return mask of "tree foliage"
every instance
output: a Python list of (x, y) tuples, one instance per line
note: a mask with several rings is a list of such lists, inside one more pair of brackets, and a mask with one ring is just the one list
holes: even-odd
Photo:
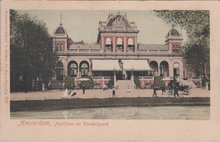
[(86, 77), (89, 79), (87, 80), (81, 81), (80, 86), (80, 88), (91, 89), (94, 87), (94, 83), (92, 77), (90, 76)]
[(70, 76), (66, 76), (65, 79), (65, 88), (70, 89), (74, 89), (75, 87), (75, 78)]
[(205, 76), (205, 70), (210, 70), (209, 68), (210, 48), (210, 20), (209, 11), (205, 10), (162, 10), (160, 11), (155, 11), (156, 15), (160, 17), (165, 21), (170, 24), (174, 24), (177, 25), (186, 30), (188, 37), (188, 41), (185, 45), (184, 56), (187, 64), (188, 64), (195, 70), (196, 70)]
[(44, 82), (47, 86), (47, 84), (53, 75), (53, 70), (54, 70), (57, 58), (55, 54), (52, 51), (52, 39), (50, 36), (44, 23), (41, 22), (35, 18), (31, 18), (28, 14), (20, 14), (14, 10), (10, 10), (10, 46), (11, 54), (10, 52), (11, 72), (11, 91), (25, 91), (32, 90), (34, 86), (38, 84)]

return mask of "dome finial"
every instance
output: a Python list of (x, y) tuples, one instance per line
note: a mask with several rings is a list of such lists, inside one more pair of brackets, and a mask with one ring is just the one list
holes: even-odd
[(62, 11), (60, 14), (60, 26), (62, 26)]

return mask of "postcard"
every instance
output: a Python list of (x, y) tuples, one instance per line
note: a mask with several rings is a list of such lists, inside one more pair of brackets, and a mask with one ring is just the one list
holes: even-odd
[(218, 17), (220, 2), (214, 1), (94, 1), (1, 1), (1, 106), (0, 141), (7, 142), (40, 141), (51, 142), (62, 141), (67, 142), (71, 141), (88, 142), (108, 142), (112, 141), (121, 142), (158, 142), (171, 141), (216, 142), (220, 140), (220, 118), (219, 103), (220, 99), (219, 92), (219, 73), (220, 69), (218, 63), (219, 54), (220, 21)]

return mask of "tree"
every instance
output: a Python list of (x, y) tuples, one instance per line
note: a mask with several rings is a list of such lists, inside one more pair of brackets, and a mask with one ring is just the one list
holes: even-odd
[(66, 76), (65, 79), (65, 86), (64, 87), (68, 89), (74, 89), (75, 87), (75, 78), (70, 76)]
[(209, 11), (205, 10), (162, 10), (160, 11), (155, 11), (156, 15), (160, 17), (168, 23), (178, 25), (186, 30), (188, 37), (188, 41), (185, 46), (184, 54), (184, 58), (187, 64), (188, 64), (200, 73), (197, 73), (205, 77), (206, 76), (206, 71), (209, 72), (210, 68), (209, 60), (210, 56), (210, 43), (209, 45), (210, 40), (209, 35), (210, 37), (210, 26)]
[(52, 39), (49, 34), (45, 25), (41, 22), (35, 18), (31, 18), (28, 14), (20, 14), (14, 10), (10, 10), (10, 46), (11, 54), (10, 52), (11, 72), (11, 91), (24, 91), (33, 90), (34, 87), (39, 87), (41, 83), (45, 83), (47, 85), (53, 74), (57, 58), (57, 56), (53, 53), (52, 48)]

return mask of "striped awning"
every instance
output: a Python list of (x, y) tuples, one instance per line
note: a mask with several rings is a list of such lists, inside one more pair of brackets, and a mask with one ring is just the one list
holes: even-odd
[(95, 71), (121, 71), (122, 69), (122, 68), (126, 71), (145, 71), (152, 70), (149, 65), (148, 60), (120, 60), (100, 59), (93, 59), (92, 62), (92, 70)]
[(125, 69), (127, 71), (133, 70), (134, 71), (143, 71), (152, 70), (149, 65), (148, 60), (122, 60), (123, 64), (123, 69)]
[(94, 59), (96, 60), (92, 60), (92, 70), (95, 71), (117, 71), (122, 70), (119, 65), (118, 60), (102, 60)]

